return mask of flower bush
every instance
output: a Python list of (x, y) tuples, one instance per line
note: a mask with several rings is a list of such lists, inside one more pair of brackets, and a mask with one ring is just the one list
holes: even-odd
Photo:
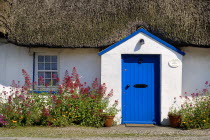
[[(196, 93), (192, 93), (191, 96), (192, 97), (186, 96), (180, 96), (181, 100), (183, 101), (181, 105), (181, 109), (179, 111), (182, 117), (181, 118), (181, 127), (185, 128), (186, 129), (198, 128), (202, 129), (206, 128), (210, 128), (210, 94), (208, 88), (210, 86), (208, 82), (206, 80), (205, 87), (202, 91)], [(185, 94), (186, 95), (187, 95), (186, 91)], [(176, 111), (175, 112), (176, 114)]]
[[(37, 87), (37, 82), (31, 84), (31, 79), (25, 70), (21, 70), (25, 79), (25, 83), (21, 88), (19, 83), (12, 82), (12, 87), (10, 91), (3, 90), (1, 95), (9, 96), (4, 103), (3, 100), (0, 104), (0, 126), (30, 126), (35, 125), (66, 126), (74, 124), (79, 125), (85, 126), (100, 127), (104, 125), (103, 115), (104, 111), (108, 109), (109, 99), (113, 94), (113, 90), (112, 89), (108, 95), (106, 95), (106, 89), (107, 89), (105, 84), (100, 85), (97, 78), (95, 79), (90, 87), (85, 83), (82, 84), (77, 73), (76, 68), (73, 68), (72, 74), (69, 75), (67, 70), (61, 84), (57, 84), (57, 90), (55, 95), (55, 91), (49, 91), (49, 93), (43, 92), (47, 90), (43, 86), (40, 90), (41, 94), (34, 93), (31, 89), (33, 87)], [(42, 83), (43, 78), (40, 77), (38, 82)], [(112, 107), (116, 109), (117, 105), (117, 101)], [(59, 79), (56, 81), (59, 82)]]

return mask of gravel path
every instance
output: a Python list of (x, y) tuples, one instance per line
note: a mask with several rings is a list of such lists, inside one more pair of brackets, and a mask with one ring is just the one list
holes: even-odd
[[(97, 129), (95, 128), (75, 127), (71, 127), (59, 128), (63, 131), (71, 132), (73, 131), (79, 135), (82, 134), (86, 133), (90, 134), (90, 136), (83, 138), (77, 138), (79, 137), (71, 138), (42, 138), (22, 137), (0, 137), (0, 140), (52, 140), (79, 140), (83, 139), (92, 140), (104, 139), (113, 140), (133, 140), (137, 139), (148, 140), (181, 140), (198, 140), (196, 139), (203, 140), (210, 140), (210, 129), (198, 130), (197, 129), (191, 130), (185, 130), (177, 129), (169, 127), (156, 126), (152, 127), (125, 127), (124, 125), (121, 125), (112, 127), (109, 128), (105, 127)], [(93, 137), (91, 136), (92, 134), (101, 135), (100, 137)]]

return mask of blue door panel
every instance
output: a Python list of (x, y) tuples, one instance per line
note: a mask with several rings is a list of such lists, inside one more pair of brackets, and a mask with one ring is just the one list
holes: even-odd
[[(160, 102), (159, 104), (160, 98), (159, 92), (160, 82), (160, 59), (159, 55), (122, 55), (122, 124), (127, 123), (146, 124), (144, 123), (151, 124), (157, 124), (159, 123), (160, 115)], [(141, 88), (133, 87), (137, 84), (142, 84), (147, 85), (147, 87)]]

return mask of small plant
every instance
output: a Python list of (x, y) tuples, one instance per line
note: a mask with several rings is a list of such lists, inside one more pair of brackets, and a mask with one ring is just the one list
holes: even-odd
[(176, 103), (176, 97), (174, 97), (174, 102), (172, 106), (170, 108), (168, 114), (169, 119), (170, 123), (171, 126), (174, 127), (179, 127), (181, 123), (181, 110), (180, 110), (178, 105)]
[(168, 116), (180, 116), (181, 115), (181, 111), (177, 104), (176, 103), (176, 97), (174, 97), (174, 101), (172, 105), (169, 109)]
[(109, 116), (115, 116), (119, 111), (119, 109), (117, 109), (118, 102), (116, 99), (114, 103), (111, 107), (107, 107), (104, 111), (104, 115)]
[(180, 110), (176, 108), (171, 107), (169, 110), (168, 115), (171, 116), (180, 116), (181, 114), (181, 110)]

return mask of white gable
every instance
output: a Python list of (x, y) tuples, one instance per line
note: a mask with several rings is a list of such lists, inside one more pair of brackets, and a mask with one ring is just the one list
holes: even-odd
[[(117, 44), (116, 46), (112, 46), (100, 54), (101, 56), (101, 77), (102, 83), (106, 83), (109, 88), (114, 90), (114, 99), (119, 99), (120, 107), (122, 104), (122, 66), (122, 54), (133, 54), (138, 55), (136, 54), (142, 55), (140, 54), (159, 55), (160, 57), (160, 105), (161, 118), (160, 122), (163, 124), (168, 124), (167, 118), (168, 118), (167, 114), (172, 103), (173, 103), (174, 97), (178, 97), (181, 95), (182, 83), (182, 56), (184, 53), (168, 46), (170, 44), (165, 45), (164, 43), (159, 41), (148, 35), (143, 32), (139, 32), (130, 38)], [(177, 67), (173, 67), (169, 66), (169, 62), (173, 62), (174, 61), (178, 62)], [(140, 39), (144, 39), (144, 44), (140, 44)], [(119, 112), (118, 116), (119, 120), (123, 115)]]

